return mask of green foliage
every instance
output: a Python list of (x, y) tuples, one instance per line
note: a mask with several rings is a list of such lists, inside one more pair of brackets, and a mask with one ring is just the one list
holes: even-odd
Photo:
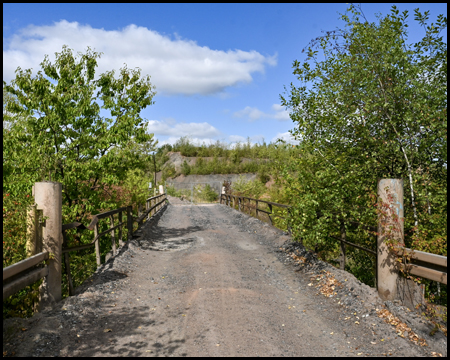
[(167, 164), (163, 167), (162, 172), (162, 181), (164, 181), (169, 178), (171, 178), (175, 176), (176, 172), (175, 166), (172, 164)]
[(246, 180), (244, 176), (240, 176), (240, 178), (231, 185), (232, 189), (232, 194), (234, 195), (251, 197), (254, 198), (259, 199), (266, 190), (266, 188), (262, 182), (257, 179), (255, 180)]
[(199, 200), (203, 202), (214, 202), (218, 200), (218, 198), (219, 194), (214, 191), (209, 184), (201, 185), (199, 184), (194, 187), (194, 201), (198, 201)]
[(150, 182), (148, 177), (143, 170), (139, 169), (131, 169), (126, 172), (126, 177), (123, 183), (123, 188), (128, 191), (131, 196), (131, 203), (141, 204), (145, 203), (145, 201), (149, 196), (148, 183)]
[[(425, 37), (415, 45), (407, 43), (407, 11), (400, 14), (394, 5), (390, 14), (384, 17), (378, 15), (378, 23), (368, 23), (360, 9), (351, 4), (349, 13), (341, 16), (346, 28), (328, 32), (311, 42), (306, 50), (307, 59), (303, 62), (293, 61), (293, 73), (301, 83), (298, 87), (291, 84), (290, 91), (281, 97), (282, 104), (290, 110), (290, 117), (297, 124), (292, 133), (301, 143), (299, 157), (292, 157), (284, 166), (283, 174), (287, 184), (287, 192), (294, 202), (290, 224), (296, 237), (310, 247), (332, 248), (330, 235), (339, 236), (341, 224), (345, 224), (348, 240), (375, 250), (375, 235), (356, 227), (351, 221), (373, 226), (377, 225), (377, 178), (404, 178), (404, 193), (406, 245), (418, 249), (446, 255), (447, 181), (447, 46), (440, 35), (447, 25), (447, 19), (440, 14), (435, 24), (428, 25), (428, 13), (422, 14), (416, 9), (415, 18), (425, 30)], [(364, 256), (354, 252), (352, 268), (362, 276), (364, 270), (358, 268), (359, 264), (370, 265)], [(318, 59), (319, 50), (323, 52), (323, 60)]]
[[(133, 182), (137, 188), (138, 179), (153, 169), (149, 161), (156, 144), (153, 135), (145, 132), (145, 122), (140, 115), (141, 111), (152, 103), (155, 92), (148, 75), (141, 78), (140, 70), (123, 67), (116, 78), (113, 70), (94, 77), (100, 54), (88, 48), (85, 54), (75, 57), (71, 49), (65, 45), (52, 64), (46, 55), (35, 78), (30, 70), (17, 69), (15, 79), (9, 84), (3, 83), (3, 160), (4, 228), (13, 235), (4, 237), (4, 267), (25, 258), (24, 242), (26, 230), (18, 224), (25, 224), (26, 202), (30, 202), (31, 188), (35, 182), (46, 180), (57, 181), (63, 183), (63, 224), (78, 221), (88, 224), (91, 215), (121, 206), (124, 201), (132, 201), (139, 190), (134, 188), (130, 197), (118, 186), (125, 181), (131, 190)], [(83, 280), (95, 270), (95, 256), (90, 249), (71, 254), (71, 267), (76, 283)], [(90, 232), (76, 233), (71, 232), (68, 237), (69, 247), (92, 241)], [(18, 294), (10, 298), (5, 304), (27, 307)], [(106, 110), (107, 116), (100, 116), (100, 109)], [(102, 252), (110, 251), (107, 249), (107, 244), (102, 245)], [(109, 225), (105, 222), (100, 227), (105, 229)], [(15, 204), (8, 203), (8, 199), (14, 199)], [(132, 169), (142, 169), (133, 173)]]
[(190, 166), (186, 161), (185, 159), (184, 162), (183, 162), (181, 171), (183, 175), (187, 176), (188, 175), (191, 173), (191, 168)]

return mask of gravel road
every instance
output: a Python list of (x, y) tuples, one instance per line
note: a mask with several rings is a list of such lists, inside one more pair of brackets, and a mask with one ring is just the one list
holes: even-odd
[(367, 307), (354, 305), (354, 301), (340, 304), (337, 295), (329, 297), (322, 295), (315, 286), (311, 286), (311, 278), (326, 270), (319, 267), (298, 271), (285, 251), (289, 237), (279, 230), (223, 205), (186, 206), (184, 202), (171, 198), (171, 203), (160, 217), (144, 226), (139, 237), (122, 248), (119, 254), (100, 267), (94, 275), (77, 290), (78, 294), (61, 302), (51, 310), (36, 315), (30, 319), (9, 319), (3, 323), (3, 355), (28, 356), (384, 356), (429, 356), (434, 349), (417, 345), (407, 339), (397, 336), (391, 325), (385, 323), (375, 312), (376, 300)]

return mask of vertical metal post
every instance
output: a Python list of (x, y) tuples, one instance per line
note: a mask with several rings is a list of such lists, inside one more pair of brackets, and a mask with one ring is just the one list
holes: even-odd
[[(271, 204), (268, 204), (270, 213), (272, 214), (273, 213), (272, 206)], [(270, 220), (270, 224), (273, 225), (273, 223), (272, 218), (270, 214), (268, 214), (269, 220)]]
[(258, 218), (258, 200), (256, 200), (256, 218)]
[(132, 240), (133, 226), (132, 207), (133, 206), (127, 206), (127, 226), (128, 234), (127, 239), (128, 241)]
[(48, 265), (49, 272), (47, 277), (45, 277), (40, 289), (40, 294), (41, 300), (40, 305), (40, 309), (47, 307), (56, 302), (60, 301), (62, 297), (61, 289), (62, 273), (62, 183), (46, 181), (35, 183), (34, 189), (35, 197), (35, 202), (42, 211), (44, 219), (43, 238), (43, 249), (49, 252), (50, 256), (48, 261)]
[[(123, 246), (122, 231), (122, 226), (123, 226), (122, 224), (119, 228), (119, 247), (122, 247)], [(122, 215), (122, 211), (120, 211), (118, 215), (119, 224), (120, 222), (121, 224), (123, 219)]]
[(194, 187), (193, 183), (191, 183), (191, 204), (193, 204), (193, 199)]
[[(112, 251), (114, 257), (116, 254), (116, 247), (115, 234), (115, 230), (112, 230), (111, 233)], [(110, 228), (113, 228), (114, 226), (114, 215), (110, 215)]]
[(404, 244), (404, 220), (403, 197), (403, 179), (380, 179), (378, 182), (378, 226), (377, 249), (377, 286), (380, 297), (384, 300), (394, 300), (397, 295), (397, 291), (398, 271), (396, 263), (396, 256), (390, 252), (385, 242), (389, 240), (395, 241), (402, 245)]
[[(67, 253), (64, 253), (65, 267), (66, 272), (68, 281), (69, 289), (69, 296), (73, 296), (74, 294), (74, 290), (73, 283), (71, 275), (70, 266), (70, 259), (69, 252), (65, 252)], [(63, 246), (64, 248), (68, 246), (67, 243), (67, 238), (66, 233), (64, 230), (62, 234), (63, 238)]]

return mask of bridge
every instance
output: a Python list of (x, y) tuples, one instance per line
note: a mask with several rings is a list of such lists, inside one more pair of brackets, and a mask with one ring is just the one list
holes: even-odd
[[(437, 350), (446, 356), (446, 339), (435, 343), (429, 338), (411, 341), (412, 328), (403, 336), (398, 336), (398, 329), (386, 322), (386, 308), (374, 289), (358, 282), (352, 275), (321, 262), (298, 244), (292, 245), (288, 234), (261, 221), (222, 204), (193, 205), (168, 196), (168, 205), (156, 215), (153, 222), (149, 221), (105, 263), (69, 297), (29, 319), (9, 319), (4, 322), (3, 355), (28, 356), (381, 356), (386, 355), (409, 356), (428, 355)], [(295, 261), (296, 257), (312, 258), (311, 265), (301, 270)], [(434, 345), (429, 347), (420, 346), (422, 340)]]

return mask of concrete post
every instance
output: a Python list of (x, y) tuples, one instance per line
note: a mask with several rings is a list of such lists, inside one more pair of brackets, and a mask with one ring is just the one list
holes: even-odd
[(37, 254), (36, 248), (37, 236), (37, 224), (38, 218), (37, 220), (36, 204), (29, 206), (29, 209), (27, 213), (27, 233), (26, 246), (27, 258)]
[(164, 192), (164, 186), (163, 185), (159, 185), (159, 194), (163, 194)]
[(385, 241), (390, 240), (397, 240), (399, 244), (404, 246), (404, 221), (403, 198), (403, 179), (380, 179), (378, 182), (378, 208), (379, 212), (378, 217), (377, 257), (377, 286), (380, 297), (384, 300), (393, 300), (397, 298), (398, 269), (395, 261), (396, 257), (393, 253), (389, 251)]
[(43, 230), (43, 250), (48, 251), (50, 255), (48, 262), (49, 275), (44, 279), (40, 289), (40, 309), (48, 307), (61, 300), (62, 260), (62, 184), (57, 182), (47, 181), (35, 183), (34, 187), (35, 199), (38, 208), (42, 210), (44, 219)]

